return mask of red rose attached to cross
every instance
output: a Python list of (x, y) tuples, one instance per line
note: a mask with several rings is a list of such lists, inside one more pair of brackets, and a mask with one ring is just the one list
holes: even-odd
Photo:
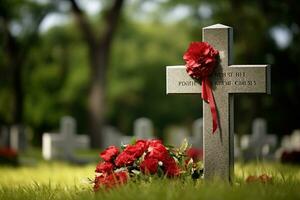
[(183, 58), (186, 63), (186, 71), (193, 79), (202, 80), (202, 99), (209, 103), (212, 115), (213, 121), (213, 134), (218, 127), (218, 119), (217, 110), (214, 99), (212, 91), (211, 83), (210, 82), (209, 77), (214, 71), (218, 64), (219, 58), (219, 52), (206, 42), (192, 42), (187, 50), (184, 54)]
[(219, 52), (212, 47), (212, 46), (205, 42), (192, 42), (183, 57), (186, 63), (186, 70), (187, 72), (192, 78), (197, 79), (203, 79), (211, 75), (216, 67)]

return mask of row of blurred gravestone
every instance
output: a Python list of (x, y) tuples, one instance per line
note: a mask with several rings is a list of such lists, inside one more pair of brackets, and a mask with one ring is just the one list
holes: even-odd
[[(300, 150), (300, 130), (296, 130), (289, 136), (285, 134), (280, 145), (278, 141), (278, 137), (274, 134), (268, 133), (266, 120), (262, 118), (256, 118), (252, 124), (252, 133), (248, 135), (242, 135), (240, 138), (236, 133), (234, 136), (234, 153), (235, 159), (238, 159), (246, 161), (257, 160), (272, 160), (279, 159), (282, 152), (288, 150)], [(203, 148), (203, 119), (200, 118), (195, 120), (192, 126), (192, 135), (189, 134), (190, 130), (182, 126), (172, 126), (167, 129), (166, 133), (167, 133), (166, 137), (167, 143), (178, 147), (186, 137), (193, 147), (199, 148)], [(146, 118), (140, 118), (134, 122), (134, 137), (145, 139), (154, 138), (152, 121)], [(120, 145), (120, 143), (129, 143), (132, 137), (128, 136), (124, 136), (113, 127), (108, 127), (105, 135), (106, 146), (113, 145)]]
[[(68, 160), (74, 162), (85, 162), (75, 156), (75, 151), (79, 149), (88, 149), (90, 140), (88, 136), (84, 135), (76, 135), (76, 123), (74, 119), (70, 117), (62, 117), (60, 124), (60, 133), (44, 133), (42, 141), (42, 152), (44, 159), (49, 160), (55, 159), (59, 159)], [(104, 147), (112, 145), (120, 146), (118, 145), (122, 144), (126, 144), (130, 143), (132, 139), (150, 139), (155, 138), (154, 133), (154, 129), (153, 124), (151, 120), (147, 118), (140, 118), (134, 121), (134, 125), (133, 136), (127, 136), (123, 134), (117, 129), (111, 126), (107, 126), (103, 127), (103, 140), (102, 142)], [(194, 124), (194, 130), (195, 136), (189, 138), (189, 139), (193, 145), (202, 148), (202, 119), (198, 119)], [(176, 146), (182, 142), (184, 138), (187, 138), (185, 134), (180, 134), (184, 132), (174, 130), (173, 134), (171, 135), (175, 137), (170, 137), (169, 143)]]
[(121, 144), (126, 144), (130, 143), (132, 139), (153, 139), (154, 137), (154, 129), (153, 124), (151, 120), (147, 118), (140, 118), (136, 120), (135, 119), (133, 126), (133, 136), (127, 136), (123, 134), (115, 128), (111, 126), (107, 126), (103, 128), (103, 143), (105, 147), (112, 145), (114, 145), (118, 146)]
[[(244, 161), (257, 160), (281, 160), (282, 152), (300, 151), (300, 130), (294, 130), (291, 135), (284, 135), (281, 140), (280, 145), (278, 141), (278, 137), (274, 134), (269, 134), (267, 128), (267, 121), (261, 118), (258, 118), (253, 121), (252, 128), (252, 135), (243, 135), (240, 140), (239, 147), (236, 148), (237, 152), (236, 156), (243, 159)], [(237, 136), (235, 139), (238, 140)]]
[[(248, 135), (242, 135), (240, 139), (236, 134), (235, 137), (234, 143), (235, 147), (235, 158), (240, 158), (246, 161), (260, 159), (274, 160), (276, 154), (278, 158), (283, 151), (296, 149), (300, 150), (300, 131), (294, 131), (291, 136), (284, 136), (280, 145), (278, 145), (277, 136), (273, 134), (268, 134), (266, 121), (260, 118), (254, 120), (252, 126), (252, 134)], [(76, 121), (71, 117), (62, 117), (60, 124), (60, 129), (59, 133), (45, 133), (43, 136), (43, 148), (42, 152), (44, 159), (48, 160), (55, 159), (63, 159), (77, 162), (81, 162), (83, 160), (77, 158), (75, 153), (77, 149), (89, 149), (90, 138), (86, 135), (80, 135), (76, 134)], [(103, 128), (103, 146), (126, 144), (131, 142), (132, 138), (141, 139), (149, 139), (154, 138), (154, 129), (152, 121), (147, 118), (139, 118), (134, 123), (134, 132), (133, 136), (126, 136), (117, 129), (111, 126), (107, 126)], [(202, 133), (203, 127), (203, 122), (201, 118), (194, 121), (192, 128), (192, 136), (190, 136), (188, 129), (184, 127), (176, 126), (172, 126), (168, 128), (166, 137), (167, 143), (178, 147), (186, 137), (193, 147), (202, 148), (203, 137)], [(25, 150), (28, 145), (25, 128), (21, 126), (14, 126), (10, 128), (10, 130), (4, 127), (1, 129), (0, 142), (0, 146), (9, 146), (18, 151)]]
[[(61, 159), (66, 160), (77, 163), (83, 163), (87, 161), (75, 155), (76, 150), (89, 149), (90, 138), (86, 135), (76, 135), (76, 121), (71, 117), (67, 116), (62, 118), (60, 124), (60, 129), (59, 133), (44, 133), (42, 141), (42, 152), (44, 159), (48, 160), (57, 159)], [(123, 143), (130, 143), (133, 137), (124, 135), (117, 129), (111, 126), (104, 126), (102, 132), (103, 130), (103, 140), (102, 142), (104, 147), (112, 145), (118, 146)], [(147, 139), (154, 138), (153, 133), (153, 125), (150, 119), (145, 118), (141, 118), (136, 120), (134, 124), (134, 138)]]
[[(89, 145), (89, 138), (84, 135), (76, 136), (76, 125), (75, 120), (69, 117), (64, 117), (61, 121), (60, 133), (46, 133), (43, 137), (43, 155), (45, 159), (50, 160), (54, 158), (58, 158), (70, 160), (75, 160), (74, 153), (76, 149), (88, 149)], [(257, 119), (253, 122), (251, 135), (243, 135), (240, 141), (239, 136), (235, 135), (234, 146), (235, 144), (235, 158), (237, 159), (241, 158), (246, 161), (260, 159), (274, 160), (274, 158), (277, 142), (277, 136), (272, 134), (267, 134), (267, 125), (265, 119)], [(126, 136), (117, 129), (111, 126), (107, 126), (103, 128), (103, 145), (105, 146), (125, 144), (129, 143), (133, 138), (140, 139), (149, 139), (154, 138), (154, 130), (152, 121), (147, 118), (139, 118), (134, 123), (134, 136)], [(192, 129), (192, 136), (190, 136), (187, 128), (178, 126), (173, 126), (167, 129), (167, 143), (175, 146), (179, 146), (185, 138), (188, 138), (189, 143), (194, 147), (199, 148), (203, 148), (203, 137), (202, 133), (203, 127), (203, 120), (201, 118), (194, 121)]]

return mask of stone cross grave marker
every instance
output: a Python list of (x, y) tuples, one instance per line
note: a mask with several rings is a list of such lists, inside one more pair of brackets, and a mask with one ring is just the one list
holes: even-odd
[[(204, 175), (205, 179), (209, 179), (215, 177), (226, 180), (231, 181), (232, 177), (234, 161), (234, 124), (233, 95), (236, 93), (270, 93), (270, 65), (232, 65), (232, 56), (233, 32), (231, 27), (220, 24), (216, 24), (208, 27), (203, 28), (202, 33), (203, 41), (207, 42), (220, 52), (220, 64), (214, 73), (210, 78), (219, 118), (219, 129), (212, 135), (212, 120), (210, 108), (207, 103), (203, 103), (203, 114), (204, 122), (203, 126), (204, 142)], [(201, 93), (201, 87), (200, 82), (192, 79), (186, 72), (185, 66), (167, 66), (166, 73), (166, 94), (197, 94)]]
[(254, 147), (255, 146), (256, 146), (259, 152), (257, 152), (257, 155), (262, 156), (264, 156), (263, 157), (268, 155), (270, 151), (270, 148), (275, 147), (277, 143), (277, 136), (273, 134), (268, 134), (267, 127), (267, 123), (265, 119), (261, 118), (256, 118), (253, 122), (252, 129), (253, 133), (252, 134), (253, 139), (250, 143), (252, 142)]
[(244, 160), (250, 160), (267, 158), (272, 158), (271, 151), (271, 149), (276, 147), (277, 141), (277, 136), (273, 134), (268, 134), (267, 131), (267, 123), (265, 119), (261, 118), (257, 118), (253, 121), (252, 128), (252, 132), (251, 136), (243, 136), (249, 139), (246, 143), (247, 146), (242, 147), (247, 150), (244, 151)]
[(68, 160), (74, 160), (75, 156), (74, 154), (76, 149), (87, 149), (89, 146), (89, 137), (85, 135), (76, 135), (76, 122), (74, 118), (67, 116), (66, 116), (61, 119), (60, 126), (60, 133), (47, 133), (43, 134), (43, 155), (44, 159), (49, 160), (56, 158), (58, 158)]
[(144, 118), (140, 118), (134, 121), (134, 135), (136, 138), (137, 139), (152, 139), (153, 137), (153, 125), (151, 120), (143, 117)]

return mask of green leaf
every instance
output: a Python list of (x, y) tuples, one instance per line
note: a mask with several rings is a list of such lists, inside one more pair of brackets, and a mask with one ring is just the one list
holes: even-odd
[(189, 145), (187, 139), (185, 138), (182, 143), (179, 149), (179, 153), (181, 154), (185, 154), (186, 151)]

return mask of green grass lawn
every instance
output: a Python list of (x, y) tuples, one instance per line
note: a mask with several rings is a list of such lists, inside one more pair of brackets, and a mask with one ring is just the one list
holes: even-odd
[[(181, 199), (209, 199), (209, 200), (222, 199), (300, 199), (300, 166), (291, 166), (267, 163), (237, 164), (235, 166), (235, 181), (230, 185), (219, 181), (207, 182), (200, 180), (195, 182), (191, 180), (169, 180), (171, 179), (158, 180), (155, 178), (148, 182), (132, 182), (121, 187), (107, 191), (99, 191), (96, 195), (92, 190), (92, 186), (85, 182), (86, 178), (94, 178), (94, 172), (95, 164), (84, 166), (73, 166), (68, 164), (56, 162), (51, 163), (39, 162), (36, 166), (10, 167), (0, 166), (0, 200), (13, 199), (111, 199), (141, 199), (145, 200), (149, 199), (168, 199), (172, 200)], [(267, 184), (257, 183), (246, 183), (245, 178), (249, 175), (259, 175), (265, 173), (273, 177), (273, 181)]]

